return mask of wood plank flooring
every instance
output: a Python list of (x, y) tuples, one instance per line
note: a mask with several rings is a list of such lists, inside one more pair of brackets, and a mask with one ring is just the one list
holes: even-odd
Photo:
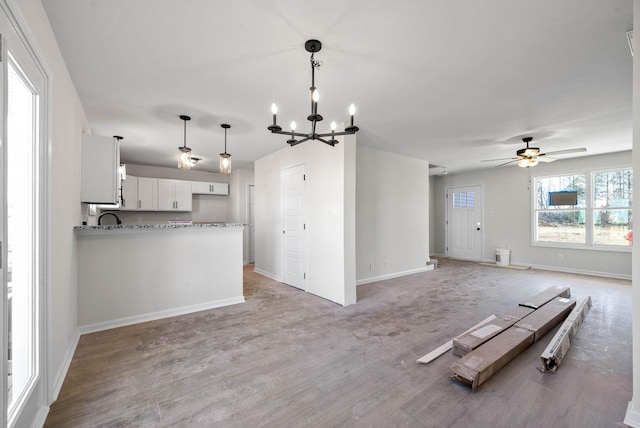
[[(631, 281), (618, 280), (537, 270), (519, 271), (444, 259), (437, 270), (358, 287), (358, 304), (345, 308), (253, 273), (250, 266), (243, 271), (246, 303), (82, 336), (58, 399), (52, 406), (45, 427), (512, 427), (620, 427), (632, 392), (631, 307)], [(490, 315), (508, 312), (521, 300), (553, 285), (570, 285), (573, 298), (592, 295), (593, 305), (568, 355), (556, 374), (539, 373), (540, 356), (555, 330), (519, 356), (475, 392), (449, 379), (449, 367), (457, 358), (449, 352), (427, 365), (415, 363), (418, 358)]]

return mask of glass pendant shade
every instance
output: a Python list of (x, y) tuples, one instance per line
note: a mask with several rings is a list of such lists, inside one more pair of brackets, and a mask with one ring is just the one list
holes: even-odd
[(219, 165), (219, 171), (220, 173), (229, 174), (231, 173), (231, 166), (232, 164), (231, 159), (231, 155), (227, 153), (222, 153), (220, 154)]
[(187, 147), (179, 147), (180, 155), (179, 153), (178, 162), (178, 168), (181, 169), (191, 169), (192, 164), (191, 161), (191, 149)]

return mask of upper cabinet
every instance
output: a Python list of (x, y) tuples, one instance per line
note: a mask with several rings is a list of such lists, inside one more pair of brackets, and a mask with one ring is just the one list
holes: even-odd
[(81, 187), (81, 202), (97, 204), (119, 204), (120, 171), (119, 173), (120, 160), (119, 145), (115, 138), (91, 135), (83, 135), (82, 142)]
[(221, 195), (229, 195), (229, 183), (197, 182), (192, 182), (192, 193), (195, 194)]
[(158, 211), (192, 211), (192, 197), (191, 182), (189, 181), (165, 179), (157, 179), (158, 185)]
[(157, 179), (142, 177), (127, 176), (126, 180), (122, 181), (122, 197), (121, 210), (128, 210), (155, 211), (158, 209), (157, 204)]

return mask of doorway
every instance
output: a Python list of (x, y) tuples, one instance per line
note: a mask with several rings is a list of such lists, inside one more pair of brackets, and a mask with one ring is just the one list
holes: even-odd
[(282, 170), (281, 176), (282, 214), (282, 282), (306, 291), (306, 249), (304, 215), (305, 164)]
[(447, 236), (446, 253), (448, 257), (474, 261), (482, 261), (483, 223), (482, 219), (483, 207), (483, 186), (477, 186), (455, 187), (447, 188), (445, 194), (447, 213)]

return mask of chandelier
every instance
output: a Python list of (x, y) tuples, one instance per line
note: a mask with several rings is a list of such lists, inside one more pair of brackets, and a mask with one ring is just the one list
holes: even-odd
[(271, 133), (291, 136), (290, 139), (286, 141), (291, 147), (309, 140), (318, 140), (331, 146), (335, 146), (338, 142), (335, 138), (337, 136), (354, 134), (360, 129), (354, 123), (355, 106), (352, 103), (349, 109), (350, 119), (350, 126), (346, 127), (343, 132), (336, 132), (336, 122), (331, 122), (331, 132), (321, 133), (316, 133), (316, 125), (324, 119), (318, 112), (318, 106), (319, 94), (315, 84), (315, 70), (321, 66), (322, 62), (315, 59), (314, 54), (320, 51), (322, 46), (321, 42), (312, 38), (305, 43), (305, 49), (311, 53), (310, 61), (311, 67), (311, 85), (310, 89), (311, 99), (311, 113), (307, 118), (311, 123), (311, 133), (305, 133), (296, 132), (296, 122), (292, 121), (290, 127), (291, 131), (283, 131), (281, 126), (277, 125), (277, 105), (272, 103), (273, 124), (267, 128)]

